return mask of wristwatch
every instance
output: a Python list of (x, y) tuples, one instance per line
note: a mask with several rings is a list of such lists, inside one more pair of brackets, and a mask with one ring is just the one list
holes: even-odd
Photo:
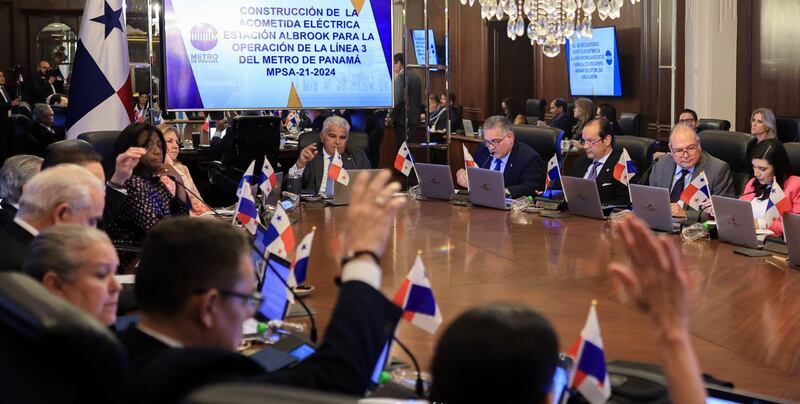
[(365, 255), (369, 255), (374, 260), (377, 265), (380, 265), (380, 257), (372, 251), (366, 250), (360, 250), (354, 251), (349, 249), (342, 258), (341, 261), (341, 267), (344, 267), (347, 263), (360, 256)]

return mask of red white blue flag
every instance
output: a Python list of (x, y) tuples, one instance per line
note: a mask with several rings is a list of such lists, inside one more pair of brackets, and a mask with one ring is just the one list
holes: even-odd
[[(333, 160), (329, 165), (327, 172), (327, 177), (342, 184), (346, 186), (349, 184), (349, 176), (347, 172), (343, 167), (343, 161), (337, 149), (335, 153)], [(333, 190), (328, 190), (329, 193)]]
[(234, 223), (239, 222), (250, 234), (255, 235), (260, 221), (256, 204), (254, 198), (250, 183), (245, 181), (240, 189), (241, 193), (234, 216)]
[(264, 195), (268, 195), (277, 185), (277, 176), (274, 169), (269, 162), (265, 155), (261, 171), (259, 175), (258, 182), (258, 186), (261, 190)]
[(403, 143), (398, 151), (394, 164), (394, 168), (402, 173), (406, 176), (409, 176), (411, 170), (414, 166), (413, 159), (409, 149), (405, 141)]
[(617, 180), (626, 185), (629, 185), (631, 179), (637, 174), (637, 170), (635, 164), (628, 154), (627, 150), (623, 148), (620, 158), (614, 168), (613, 177)]
[(295, 238), (290, 219), (282, 207), (280, 203), (276, 205), (276, 209), (268, 227), (266, 239), (267, 245), (266, 250), (285, 259), (288, 257), (288, 252), (294, 249), (295, 243)]
[(434, 335), (436, 330), (443, 321), (443, 317), (439, 308), (435, 301), (430, 283), (420, 255), (418, 255), (415, 262), (410, 271), (393, 298), (393, 302), (404, 310), (403, 318), (420, 328)]
[(87, 0), (84, 10), (71, 79), (70, 105), (67, 111), (67, 138), (72, 139), (85, 132), (111, 130), (122, 130), (132, 122), (134, 118), (125, 17), (124, 0)]
[(472, 167), (477, 167), (476, 163), (475, 163), (474, 159), (464, 144), (462, 144), (463, 154), (464, 156), (465, 168)]
[(700, 174), (694, 179), (689, 184), (682, 193), (680, 199), (685, 205), (697, 210), (701, 210), (701, 205), (710, 199), (710, 191), (707, 178), (704, 172), (700, 172)]
[(554, 155), (548, 162), (546, 180), (546, 184), (545, 188), (548, 189), (552, 183), (560, 182), (560, 168), (558, 162), (558, 155)]
[(569, 386), (571, 390), (577, 390), (588, 401), (592, 404), (599, 404), (604, 403), (611, 397), (611, 386), (607, 370), (599, 324), (596, 309), (596, 302), (593, 302), (585, 325), (579, 336), (567, 353), (574, 361), (574, 369), (570, 379)]
[[(308, 262), (311, 250), (315, 229), (315, 226), (302, 240), (296, 251), (295, 258), (292, 267), (292, 272), (290, 277), (290, 286), (294, 286), (303, 284), (305, 281), (307, 276)], [(294, 281), (294, 285), (291, 284)]]
[[(255, 161), (252, 161), (243, 175), (239, 182), (237, 186), (236, 196), (241, 198), (243, 186), (244, 183), (247, 183), (248, 185), (252, 184), (254, 169)], [(252, 190), (249, 186), (248, 189)]]
[(769, 225), (775, 220), (782, 217), (783, 213), (789, 212), (792, 206), (791, 201), (787, 198), (782, 189), (775, 179), (773, 179), (773, 183), (771, 189), (764, 217), (765, 222)]

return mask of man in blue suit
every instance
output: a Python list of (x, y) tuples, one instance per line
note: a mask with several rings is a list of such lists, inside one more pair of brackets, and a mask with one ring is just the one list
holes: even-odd
[[(474, 159), (478, 167), (502, 172), (506, 189), (506, 194), (512, 198), (518, 198), (522, 196), (534, 195), (536, 191), (543, 191), (545, 182), (545, 169), (543, 160), (535, 150), (525, 144), (516, 141), (510, 121), (505, 116), (493, 116), (484, 121), (484, 143), (478, 147)], [(465, 169), (460, 169), (457, 173), (457, 182), (464, 187), (469, 187)]]

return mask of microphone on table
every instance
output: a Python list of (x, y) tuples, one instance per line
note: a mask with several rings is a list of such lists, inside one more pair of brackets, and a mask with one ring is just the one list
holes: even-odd
[(421, 375), (421, 371), (417, 361), (415, 357), (409, 349), (394, 335), (392, 337), (394, 340), (409, 357), (411, 359), (416, 371), (417, 375), (415, 387), (415, 393), (419, 398), (423, 398), (424, 394), (423, 381)]
[(642, 175), (639, 180), (639, 185), (645, 185), (645, 181), (649, 181), (649, 175), (653, 168), (659, 160), (661, 158), (667, 155), (669, 155), (669, 153), (660, 156), (654, 159), (653, 161), (648, 168)]

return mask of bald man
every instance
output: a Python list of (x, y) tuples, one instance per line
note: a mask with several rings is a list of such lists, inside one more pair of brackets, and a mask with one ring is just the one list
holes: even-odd
[(673, 216), (687, 216), (680, 201), (679, 203), (681, 193), (689, 183), (701, 173), (705, 172), (712, 195), (735, 196), (729, 164), (702, 151), (699, 137), (692, 128), (684, 124), (677, 124), (673, 129), (669, 139), (670, 156), (661, 156), (654, 164), (649, 177), (649, 185), (669, 189), (671, 201), (673, 206)]

